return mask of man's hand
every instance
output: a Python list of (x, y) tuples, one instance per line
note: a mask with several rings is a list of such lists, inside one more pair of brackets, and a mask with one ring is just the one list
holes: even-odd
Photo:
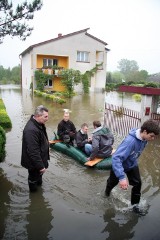
[(76, 134), (72, 131), (70, 131), (69, 134), (70, 137), (74, 136)]
[(88, 139), (88, 142), (92, 142), (92, 138), (90, 136)]
[(128, 180), (127, 179), (123, 179), (119, 181), (120, 188), (125, 189), (123, 190), (127, 190), (129, 185), (128, 182)]
[(44, 168), (40, 170), (40, 173), (45, 173), (46, 169)]

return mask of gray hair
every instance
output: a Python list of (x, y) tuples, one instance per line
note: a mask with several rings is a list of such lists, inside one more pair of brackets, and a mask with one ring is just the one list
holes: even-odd
[(43, 115), (43, 112), (48, 112), (48, 109), (42, 105), (39, 106), (35, 109), (34, 116), (39, 116)]

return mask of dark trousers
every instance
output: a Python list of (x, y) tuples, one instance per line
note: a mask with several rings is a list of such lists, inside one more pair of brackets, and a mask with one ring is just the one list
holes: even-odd
[[(133, 186), (131, 192), (131, 204), (138, 204), (140, 202), (141, 192), (141, 179), (139, 171), (139, 167), (137, 166), (128, 171), (126, 172), (125, 172), (128, 178), (129, 184)], [(119, 182), (119, 180), (114, 173), (114, 172), (112, 169), (110, 172), (110, 175), (107, 181), (106, 190), (106, 195), (109, 195), (111, 191)]]
[(33, 170), (28, 170), (28, 183), (30, 191), (33, 192), (37, 190), (37, 186), (40, 185), (42, 185), (42, 176), (43, 174), (38, 171), (40, 170), (36, 170), (37, 169)]

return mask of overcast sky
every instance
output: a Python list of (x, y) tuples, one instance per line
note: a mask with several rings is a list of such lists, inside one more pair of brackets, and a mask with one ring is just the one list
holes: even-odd
[[(67, 34), (87, 28), (91, 28), (88, 33), (108, 43), (107, 47), (110, 49), (107, 62), (108, 64), (107, 71), (116, 71), (117, 69), (118, 61), (124, 58), (137, 61), (140, 70), (147, 70), (149, 74), (160, 72), (160, 0), (79, 0), (60, 0), (56, 1), (52, 0), (43, 0), (43, 6), (41, 10), (35, 13), (34, 19), (30, 22), (30, 26), (34, 27), (32, 34), (26, 41), (22, 42), (16, 37), (14, 38), (6, 37), (0, 47), (0, 65), (6, 68), (16, 66), (20, 63), (19, 54), (31, 45), (57, 37), (58, 33)], [(22, 0), (13, 0), (14, 4), (17, 2), (22, 2)]]

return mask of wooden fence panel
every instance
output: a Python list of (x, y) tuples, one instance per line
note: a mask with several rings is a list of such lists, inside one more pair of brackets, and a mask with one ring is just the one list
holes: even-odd
[(116, 106), (115, 105), (106, 103), (105, 106), (105, 111), (104, 122), (105, 126), (108, 126), (113, 132), (117, 133), (122, 136), (126, 136), (132, 128), (138, 128), (140, 124), (141, 120), (140, 117), (140, 113), (136, 111), (125, 108), (124, 107)]

